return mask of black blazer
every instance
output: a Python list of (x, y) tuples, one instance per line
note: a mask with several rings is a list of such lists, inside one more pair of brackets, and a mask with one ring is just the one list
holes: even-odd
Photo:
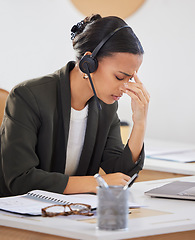
[[(63, 193), (69, 178), (64, 172), (66, 161), (66, 152), (68, 137), (71, 106), (71, 99), (69, 73), (74, 67), (75, 62), (69, 62), (67, 65), (53, 74), (21, 83), (11, 91), (7, 101), (4, 117), (0, 132), (1, 136), (0, 183), (0, 196), (4, 196), (22, 194), (34, 189), (41, 189), (56, 192)], [(114, 104), (108, 105), (100, 101), (102, 106), (102, 111), (98, 110), (94, 97), (88, 101), (89, 107), (86, 134), (79, 164), (75, 176), (93, 175), (98, 172), (100, 166), (107, 173), (122, 172), (131, 176), (135, 173), (142, 169), (144, 160), (144, 151), (143, 148), (139, 159), (136, 165), (132, 160), (131, 152), (127, 144), (124, 149), (120, 134), (120, 122), (116, 112), (118, 105), (116, 101)]]

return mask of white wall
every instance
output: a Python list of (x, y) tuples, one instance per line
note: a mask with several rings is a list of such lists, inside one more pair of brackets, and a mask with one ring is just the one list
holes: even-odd
[[(134, 14), (126, 20), (136, 33), (144, 46), (145, 52), (144, 61), (139, 73), (140, 77), (144, 83), (151, 95), (151, 100), (148, 119), (147, 137), (158, 138), (168, 140), (174, 140), (189, 143), (195, 143), (195, 108), (194, 91), (195, 87), (194, 74), (195, 33), (194, 20), (195, 1), (191, 0), (146, 0), (146, 3)], [(52, 72), (63, 66), (68, 60), (74, 60), (74, 53), (71, 46), (70, 33), (70, 27), (85, 17), (76, 10), (69, 0), (0, 0), (0, 86), (8, 90), (21, 81), (32, 78)], [(129, 98), (125, 96), (119, 101), (119, 115), (122, 121), (130, 121), (130, 113), (126, 110), (130, 107)]]

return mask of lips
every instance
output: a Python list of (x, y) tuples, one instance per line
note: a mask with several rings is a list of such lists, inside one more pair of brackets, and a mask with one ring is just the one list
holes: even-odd
[(116, 101), (118, 101), (122, 96), (122, 94), (118, 96), (116, 95), (112, 95), (112, 98)]

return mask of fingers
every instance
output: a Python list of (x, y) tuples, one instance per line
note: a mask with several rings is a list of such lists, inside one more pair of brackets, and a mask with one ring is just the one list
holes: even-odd
[(140, 88), (142, 90), (145, 97), (148, 103), (150, 99), (150, 95), (143, 84), (140, 80), (139, 77), (138, 78), (136, 71), (134, 74), (134, 79), (137, 84), (138, 82), (138, 88)]
[(136, 71), (135, 71), (133, 75), (133, 77), (136, 83), (142, 83), (138, 77)]
[(140, 100), (141, 101), (144, 103), (149, 103), (150, 97), (149, 93), (148, 92), (143, 84), (138, 77), (136, 73), (136, 71), (133, 76), (135, 81), (136, 82), (129, 82), (125, 84), (126, 90), (127, 90), (126, 93), (131, 96), (133, 95), (131, 94), (130, 93), (130, 92), (134, 93)]
[(148, 101), (147, 98), (144, 93), (143, 90), (135, 86), (131, 86), (133, 87), (127, 89), (126, 93), (132, 98), (139, 101), (140, 103), (147, 104)]
[(146, 123), (148, 109), (150, 98), (150, 96), (148, 92), (141, 81), (140, 80), (135, 72), (133, 76), (135, 81), (133, 82), (129, 82), (125, 84), (126, 89), (126, 93), (131, 97), (132, 118), (133, 122), (137, 124), (142, 124), (142, 125)]
[(132, 100), (136, 101), (136, 103), (140, 105), (140, 107), (145, 105), (146, 103), (147, 105), (147, 102), (144, 96), (141, 94), (138, 95), (137, 93), (131, 90), (128, 90), (127, 94), (131, 97)]
[(109, 186), (110, 185), (116, 185), (125, 186), (125, 185), (130, 179), (130, 177), (129, 176), (119, 172), (116, 173), (108, 174), (102, 176)]

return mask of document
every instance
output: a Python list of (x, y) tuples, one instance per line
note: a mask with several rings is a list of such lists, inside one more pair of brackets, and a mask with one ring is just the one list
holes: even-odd
[(145, 141), (145, 145), (146, 157), (149, 158), (159, 160), (175, 161), (177, 162), (186, 163), (195, 162), (195, 148), (193, 144), (177, 143), (179, 142), (164, 141), (148, 139)]
[(180, 151), (174, 152), (165, 153), (155, 154), (147, 155), (148, 158), (158, 159), (161, 160), (174, 161), (178, 162), (185, 163), (195, 162), (195, 149), (191, 149), (191, 150)]
[(37, 216), (41, 215), (41, 209), (48, 206), (55, 204), (63, 204), (78, 203), (82, 203), (91, 205), (92, 209), (95, 209), (97, 206), (97, 196), (92, 194), (82, 194), (66, 195), (50, 192), (39, 190), (35, 190), (33, 191), (27, 193), (27, 194), (10, 197), (0, 198), (0, 209), (6, 211), (14, 213), (16, 213), (28, 215), (33, 215)]
[[(80, 203), (87, 204), (91, 205), (92, 210), (96, 209), (97, 207), (97, 195), (93, 194), (79, 194), (67, 195), (50, 192), (41, 190), (34, 190), (27, 193), (27, 194), (15, 196), (0, 198), (0, 210), (8, 211), (8, 212), (21, 214), (28, 215), (38, 216), (42, 215), (41, 210), (41, 209), (54, 204), (61, 204)], [(139, 205), (135, 203), (129, 202), (129, 207), (136, 208), (136, 207), (140, 207)]]

